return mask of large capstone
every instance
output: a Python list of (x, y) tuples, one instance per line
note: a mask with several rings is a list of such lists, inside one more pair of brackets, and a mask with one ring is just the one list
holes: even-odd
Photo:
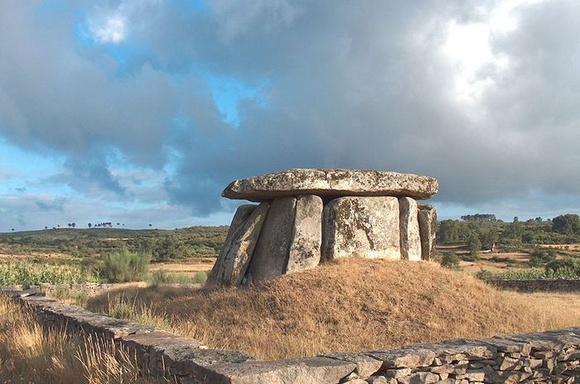
[(415, 199), (428, 199), (438, 192), (438, 183), (436, 179), (428, 176), (394, 172), (359, 170), (331, 169), (292, 169), (284, 171), (232, 181), (221, 195), (231, 199), (246, 199), (252, 201), (265, 201), (284, 196), (294, 196), (306, 194), (317, 195), (326, 200), (346, 196), (382, 196), (411, 197)]

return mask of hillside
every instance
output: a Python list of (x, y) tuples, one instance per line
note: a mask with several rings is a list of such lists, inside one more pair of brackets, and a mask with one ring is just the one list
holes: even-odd
[[(314, 355), (334, 351), (357, 351), (396, 347), (415, 342), (428, 342), (458, 338), (474, 338), (579, 325), (580, 313), (580, 298), (575, 294), (566, 299), (566, 310), (558, 308), (563, 303), (551, 299), (540, 304), (524, 295), (499, 291), (472, 277), (442, 268), (435, 263), (423, 262), (391, 262), (362, 259), (350, 259), (320, 267), (300, 274), (288, 275), (269, 281), (260, 286), (241, 289), (176, 290), (164, 287), (135, 288), (132, 292), (125, 289), (117, 293), (132, 303), (142, 302), (151, 306), (146, 310), (171, 321), (173, 331), (196, 338), (214, 348), (235, 349), (263, 359)], [(106, 299), (118, 300), (114, 294), (108, 293), (91, 300), (89, 305), (92, 309), (107, 308)]]
[(181, 259), (217, 256), (227, 234), (228, 226), (198, 226), (194, 227), (171, 230), (161, 230), (151, 229), (134, 230), (119, 228), (103, 228), (81, 229), (64, 228), (22, 232), (0, 233), (0, 256), (5, 255), (35, 256), (40, 255), (61, 255), (65, 257), (86, 258), (100, 257), (124, 249), (134, 252), (150, 252), (154, 260), (160, 261), (174, 259)]

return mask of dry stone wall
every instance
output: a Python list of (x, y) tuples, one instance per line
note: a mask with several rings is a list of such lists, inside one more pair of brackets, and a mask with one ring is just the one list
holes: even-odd
[(321, 261), (347, 257), (362, 257), (395, 260), (429, 260), (434, 256), (435, 245), (436, 212), (434, 207), (417, 203), (417, 199), (427, 199), (438, 191), (437, 181), (431, 177), (391, 172), (327, 169), (293, 169), (285, 171), (234, 181), (223, 192), (224, 197), (257, 201), (260, 205), (244, 205), (239, 208), (232, 221), (226, 243), (209, 278), (209, 284), (220, 286), (235, 286), (316, 267)]
[(194, 340), (177, 336), (150, 326), (146, 326), (100, 314), (95, 314), (75, 306), (62, 304), (44, 297), (30, 296), (31, 292), (13, 291), (8, 292), (23, 304), (32, 308), (44, 324), (113, 340), (134, 353), (143, 371), (152, 377), (165, 378), (176, 383), (193, 384), (384, 384), (439, 383), (445, 384), (498, 383), (580, 383), (580, 327), (555, 331), (498, 337), (480, 340), (457, 340), (431, 344), (414, 344), (400, 349), (371, 351), (358, 353), (333, 353), (317, 357), (271, 361), (257, 361), (251, 357), (238, 352), (211, 349)]
[(489, 280), (487, 283), (494, 286), (499, 289), (512, 290), (523, 292), (539, 292), (543, 291), (560, 292), (580, 292), (580, 279), (547, 279), (525, 280), (503, 280), (499, 279), (497, 280)]

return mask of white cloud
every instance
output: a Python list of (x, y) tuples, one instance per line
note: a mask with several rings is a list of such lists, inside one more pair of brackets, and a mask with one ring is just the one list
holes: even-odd
[(117, 44), (122, 42), (127, 36), (126, 18), (118, 14), (113, 14), (115, 15), (107, 16), (104, 20), (94, 21), (89, 23), (89, 29), (94, 40), (100, 43), (112, 43)]

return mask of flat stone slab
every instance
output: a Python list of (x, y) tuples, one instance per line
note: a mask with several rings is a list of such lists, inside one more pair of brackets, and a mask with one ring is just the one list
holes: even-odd
[(250, 361), (243, 364), (230, 364), (216, 365), (211, 367), (212, 371), (216, 372), (229, 379), (229, 383), (234, 384), (284, 384), (288, 383), (305, 384), (333, 384), (337, 383), (344, 377), (356, 369), (356, 363), (323, 357), (311, 357), (313, 358), (291, 359), (272, 361)]
[(323, 209), (323, 231), (322, 254), (323, 260), (332, 260), (345, 257), (355, 257), (401, 260), (400, 239), (400, 225), (399, 202), (396, 197), (344, 197), (332, 200)]
[(283, 171), (244, 179), (235, 180), (224, 189), (222, 196), (232, 199), (244, 199), (252, 201), (262, 201), (284, 196), (294, 196), (306, 194), (311, 194), (327, 198), (334, 198), (346, 196), (382, 196), (411, 197), (415, 199), (428, 199), (438, 192), (438, 183), (436, 179), (428, 176), (424, 176), (394, 172), (367, 170), (325, 169), (292, 169)]

